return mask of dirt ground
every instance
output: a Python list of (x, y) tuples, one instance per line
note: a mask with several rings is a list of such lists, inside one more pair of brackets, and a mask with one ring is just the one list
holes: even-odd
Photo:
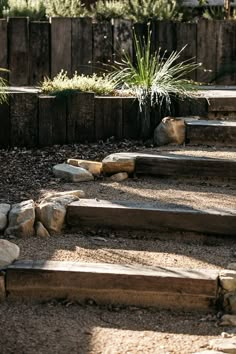
[[(7, 354), (88, 354), (166, 354), (170, 353), (185, 354), (206, 350), (209, 340), (218, 337), (226, 329), (218, 326), (216, 316), (204, 314), (176, 313), (172, 311), (160, 311), (151, 309), (129, 308), (109, 308), (66, 303), (62, 304), (54, 302), (39, 304), (11, 303), (5, 302), (0, 305), (1, 314), (0, 319), (1, 334), (0, 339), (0, 354)], [(228, 328), (227, 332), (232, 332), (233, 328)]]
[[(41, 304), (10, 302), (0, 303), (0, 354), (131, 354), (187, 354), (205, 350), (209, 340), (218, 336), (224, 331), (233, 332), (234, 328), (223, 328), (218, 326), (218, 318), (214, 314), (186, 313), (149, 309), (88, 306), (75, 303), (64, 303), (52, 302)], [(179, 148), (173, 147), (157, 148), (148, 148), (137, 142), (126, 141), (119, 143), (109, 142), (89, 145), (72, 145), (30, 150), (24, 149), (0, 150), (0, 202), (13, 203), (32, 198), (37, 202), (47, 191), (59, 191), (75, 189), (84, 189), (87, 198), (91, 198), (142, 201), (167, 207), (184, 206), (190, 208), (199, 208), (236, 209), (236, 186), (226, 181), (201, 180), (161, 179), (149, 177), (139, 177), (119, 183), (111, 182), (109, 178), (78, 184), (68, 184), (53, 177), (52, 170), (53, 165), (64, 162), (69, 158), (93, 159), (100, 161), (108, 154), (121, 151), (137, 151), (149, 153), (172, 151), (172, 153), (223, 158), (236, 158), (236, 149), (228, 148), (193, 147)], [(236, 251), (235, 242), (231, 239), (207, 237), (180, 233), (169, 235), (153, 233), (132, 232), (122, 233), (97, 230), (96, 232), (82, 231), (75, 234), (68, 231), (62, 235), (41, 239), (35, 237), (28, 239), (10, 239), (21, 247), (20, 259), (45, 259), (69, 261), (118, 263), (123, 264), (138, 264), (154, 266), (221, 269), (231, 262), (236, 262)]]

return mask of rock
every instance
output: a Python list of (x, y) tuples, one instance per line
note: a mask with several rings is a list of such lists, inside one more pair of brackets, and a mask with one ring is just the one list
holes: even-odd
[(74, 166), (83, 168), (90, 172), (92, 174), (96, 176), (100, 175), (102, 171), (102, 163), (100, 162), (84, 160), (74, 159), (69, 159), (68, 158), (67, 163)]
[(37, 220), (41, 222), (46, 228), (50, 233), (55, 234), (60, 233), (63, 227), (64, 227), (66, 214), (67, 205), (75, 201), (79, 200), (79, 198), (75, 196), (71, 195), (60, 197), (52, 197), (51, 199), (43, 200), (36, 208), (36, 214)]
[(221, 319), (220, 325), (223, 326), (236, 326), (236, 315), (232, 315), (226, 314), (227, 315), (223, 315)]
[(84, 191), (80, 190), (72, 190), (68, 191), (60, 192), (55, 192), (47, 193), (43, 196), (43, 200), (45, 201), (49, 200), (53, 200), (55, 198), (69, 196), (73, 196), (81, 198), (84, 198), (85, 196), (85, 195)]
[(154, 135), (153, 140), (154, 144), (159, 146), (168, 144), (172, 143), (177, 144), (183, 144), (185, 141), (185, 132), (186, 128), (184, 119), (176, 119), (172, 117), (164, 117), (161, 122), (156, 128), (154, 132)]
[(232, 292), (234, 293), (227, 293), (225, 296), (225, 300), (227, 301), (229, 309), (228, 309), (230, 313), (235, 314), (236, 314), (236, 292)]
[(49, 233), (42, 223), (38, 221), (35, 226), (36, 236), (44, 238), (47, 237), (51, 236), (50, 235)]
[(7, 226), (8, 219), (7, 221), (7, 219), (8, 213), (11, 207), (10, 204), (0, 204), (0, 231), (6, 230), (5, 229)]
[(210, 340), (209, 345), (212, 349), (220, 351), (224, 353), (236, 354), (236, 337), (232, 337), (234, 338), (222, 338)]
[(6, 267), (19, 257), (20, 253), (20, 251), (19, 247), (15, 244), (7, 240), (1, 239), (0, 240), (0, 269), (2, 269)]
[(134, 173), (135, 167), (135, 160), (137, 156), (137, 154), (133, 153), (116, 153), (108, 156), (102, 161), (102, 168), (103, 172), (109, 174), (113, 174), (121, 172), (126, 172), (129, 174)]
[(127, 172), (121, 172), (116, 174), (115, 174), (110, 177), (111, 180), (115, 182), (120, 182), (129, 178), (129, 176)]
[(229, 263), (227, 267), (228, 269), (232, 270), (236, 270), (236, 263)]
[(67, 181), (72, 182), (77, 182), (90, 181), (94, 179), (93, 175), (85, 169), (84, 168), (72, 166), (64, 163), (63, 164), (55, 165), (53, 168), (53, 172), (56, 177), (61, 178)]
[(5, 235), (11, 235), (19, 237), (26, 237), (34, 235), (35, 210), (34, 200), (28, 200), (13, 205), (12, 208), (9, 213), (9, 223), (8, 227), (5, 231)]
[(229, 292), (231, 292), (236, 291), (236, 271), (230, 270), (222, 270), (219, 275), (220, 283), (223, 289)]

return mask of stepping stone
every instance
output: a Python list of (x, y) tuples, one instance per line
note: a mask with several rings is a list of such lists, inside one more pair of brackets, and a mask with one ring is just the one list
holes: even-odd
[(53, 172), (56, 177), (61, 178), (69, 182), (79, 182), (95, 180), (93, 176), (90, 172), (85, 169), (80, 167), (76, 167), (68, 164), (62, 163), (64, 164), (55, 165), (53, 168)]
[(146, 307), (153, 306), (163, 308), (178, 309), (190, 311), (209, 311), (215, 307), (211, 305), (215, 302), (218, 290), (218, 272), (214, 270), (197, 270), (174, 268), (152, 267), (146, 267), (130, 265), (128, 266), (113, 264), (98, 263), (94, 264), (74, 262), (42, 261), (19, 261), (7, 269), (6, 278), (6, 289), (9, 299), (17, 298), (47, 300), (61, 298), (84, 301), (89, 299), (99, 304), (113, 304), (142, 306)]
[(198, 120), (186, 120), (186, 142), (190, 144), (198, 144), (217, 145), (232, 146), (236, 146), (236, 122), (229, 121), (209, 120)]

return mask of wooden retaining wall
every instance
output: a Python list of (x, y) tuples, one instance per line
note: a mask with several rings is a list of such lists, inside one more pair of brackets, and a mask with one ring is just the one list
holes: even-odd
[[(0, 147), (29, 146), (48, 146), (56, 144), (64, 144), (90, 142), (104, 140), (113, 137), (118, 140), (125, 139), (138, 139), (142, 138), (141, 131), (141, 115), (138, 101), (132, 97), (120, 97), (96, 96), (92, 93), (75, 93), (71, 95), (59, 97), (41, 95), (34, 89), (22, 89), (24, 88), (10, 92), (9, 103), (0, 105), (0, 117), (1, 121), (0, 138)], [(199, 115), (199, 113), (207, 113), (207, 104), (205, 100), (200, 99), (200, 103), (195, 102), (191, 111), (195, 115)], [(157, 108), (151, 114), (151, 132), (156, 127), (162, 117)], [(177, 115), (184, 113), (184, 103), (181, 107), (173, 108), (173, 113), (176, 108)]]
[[(18, 18), (0, 19), (0, 42), (1, 46), (0, 57), (0, 67), (10, 68), (9, 79), (10, 85), (34, 85), (39, 83), (45, 76), (52, 77), (63, 69), (70, 75), (76, 70), (81, 73), (88, 74), (106, 69), (103, 64), (109, 64), (120, 57), (120, 53), (123, 49), (133, 55), (133, 38), (132, 29), (134, 28), (138, 36), (146, 36), (148, 26), (140, 24), (133, 25), (131, 21), (123, 20), (114, 20), (113, 24), (106, 22), (92, 23), (91, 18), (53, 18), (48, 22), (30, 22), (28, 18)], [(197, 23), (183, 23), (167, 21), (159, 21), (152, 24), (152, 35), (153, 49), (161, 48), (169, 53), (174, 50), (180, 50), (184, 45), (189, 44), (182, 54), (182, 60), (196, 58), (197, 62), (202, 62), (203, 66), (189, 77), (199, 81), (210, 82), (224, 66), (229, 64), (236, 60), (236, 21), (210, 21), (202, 19)], [(217, 83), (228, 84), (236, 84), (236, 74), (232, 73), (216, 81)]]

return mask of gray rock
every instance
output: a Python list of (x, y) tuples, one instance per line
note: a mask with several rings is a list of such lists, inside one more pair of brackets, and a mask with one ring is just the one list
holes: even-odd
[(85, 169), (80, 167), (76, 167), (68, 164), (62, 163), (64, 164), (55, 165), (53, 168), (53, 172), (56, 177), (61, 178), (69, 182), (79, 182), (95, 180), (93, 176), (90, 172)]
[(4, 231), (7, 226), (8, 221), (7, 217), (10, 209), (11, 208), (10, 204), (0, 204), (0, 231)]
[(36, 214), (37, 220), (41, 222), (51, 234), (55, 234), (60, 233), (65, 224), (66, 213), (67, 205), (75, 201), (79, 200), (79, 197), (71, 195), (64, 196), (48, 198), (40, 203), (36, 208)]
[(35, 210), (34, 200), (28, 200), (13, 205), (12, 208), (9, 213), (9, 223), (8, 227), (5, 231), (5, 235), (11, 235), (19, 237), (26, 237), (34, 235)]
[(0, 269), (2, 269), (6, 267), (19, 257), (20, 251), (19, 247), (15, 244), (7, 240), (1, 239), (0, 240)]
[(125, 180), (129, 178), (129, 176), (127, 172), (122, 172), (115, 174), (110, 177), (112, 181), (116, 182), (120, 182)]
[(173, 143), (176, 144), (183, 144), (185, 141), (185, 132), (186, 128), (184, 119), (176, 119), (172, 117), (164, 117), (161, 122), (156, 128), (154, 132), (153, 140), (154, 144), (159, 146)]
[(231, 315), (227, 314), (222, 316), (220, 325), (223, 326), (236, 326), (236, 315)]
[(236, 337), (232, 337), (234, 338), (226, 338), (214, 339), (209, 342), (209, 344), (210, 348), (216, 350), (220, 351), (224, 353), (236, 354)]
[(36, 236), (44, 238), (47, 237), (51, 236), (50, 235), (49, 233), (42, 223), (38, 221), (35, 226), (35, 228)]

